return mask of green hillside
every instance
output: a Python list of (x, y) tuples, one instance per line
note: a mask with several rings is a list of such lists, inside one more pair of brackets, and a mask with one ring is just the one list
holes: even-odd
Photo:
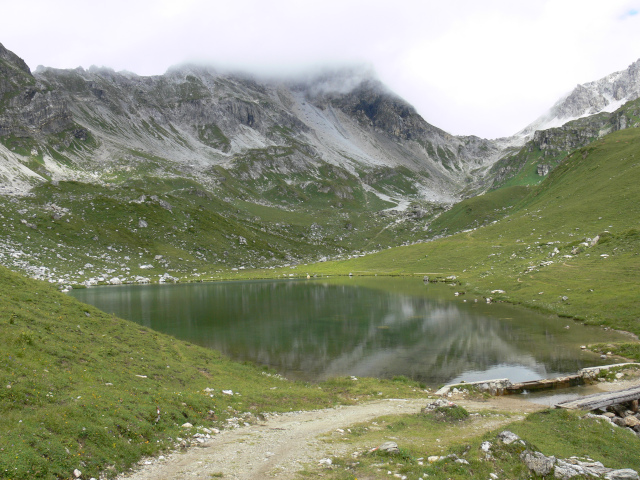
[[(231, 362), (218, 352), (186, 343), (107, 314), (58, 292), (51, 285), (25, 278), (0, 266), (0, 470), (0, 478), (21, 479), (47, 479), (72, 478), (74, 469), (79, 469), (85, 478), (112, 477), (129, 467), (144, 455), (151, 455), (180, 446), (179, 437), (188, 438), (196, 432), (196, 427), (223, 428), (227, 419), (235, 417), (244, 422), (254, 422), (261, 413), (320, 408), (372, 397), (417, 396), (416, 385), (405, 378), (395, 381), (364, 379), (357, 384), (347, 379), (337, 379), (317, 386), (288, 381), (271, 371), (251, 365)], [(193, 429), (181, 428), (186, 421), (194, 425)], [(222, 390), (232, 390), (234, 395), (225, 394)]]
[[(475, 290), (488, 296), (579, 319), (592, 324), (605, 324), (640, 334), (640, 274), (640, 130), (632, 128), (611, 134), (573, 153), (539, 185), (531, 188), (525, 196), (518, 200), (522, 190), (507, 189), (464, 201), (442, 215), (434, 224), (453, 229), (470, 228), (489, 220), (491, 224), (431, 242), (386, 250), (380, 253), (333, 264), (319, 264), (299, 269), (315, 274), (356, 274), (427, 275), (434, 279), (454, 275), (466, 289)], [(491, 290), (505, 290), (505, 294), (491, 294)], [(509, 200), (505, 210), (500, 207), (501, 202)]]

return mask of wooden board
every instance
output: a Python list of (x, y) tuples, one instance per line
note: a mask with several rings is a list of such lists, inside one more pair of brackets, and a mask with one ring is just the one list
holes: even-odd
[(640, 386), (634, 387), (614, 392), (606, 392), (585, 396), (575, 400), (562, 402), (555, 406), (558, 408), (589, 410), (594, 410), (600, 408), (604, 408), (613, 405), (640, 399)]

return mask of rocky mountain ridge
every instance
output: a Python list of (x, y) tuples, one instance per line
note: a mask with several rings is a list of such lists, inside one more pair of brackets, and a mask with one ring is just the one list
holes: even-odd
[[(543, 161), (545, 174), (573, 149), (611, 130), (637, 125), (636, 110), (586, 117), (587, 128), (572, 125), (539, 133), (521, 149), (514, 138), (487, 140), (472, 136), (457, 137), (429, 124), (405, 101), (391, 92), (368, 71), (355, 68), (323, 72), (297, 79), (264, 79), (191, 64), (175, 67), (163, 75), (149, 77), (97, 67), (62, 70), (40, 67), (32, 74), (20, 58), (5, 49), (0, 50), (0, 220), (7, 237), (0, 240), (0, 263), (42, 279), (72, 283), (87, 281), (123, 282), (173, 278), (203, 269), (272, 268), (362, 255), (390, 247), (434, 239), (431, 223), (458, 200), (498, 186)], [(536, 183), (543, 178), (535, 172), (525, 183)]]
[[(261, 193), (277, 180), (305, 188), (312, 179), (322, 180), (322, 168), (339, 169), (339, 176), (353, 176), (361, 186), (386, 200), (394, 200), (401, 209), (408, 199), (449, 205), (462, 197), (479, 193), (494, 184), (495, 163), (505, 164), (529, 139), (536, 143), (555, 144), (552, 131), (541, 133), (543, 128), (562, 125), (572, 119), (610, 111), (640, 95), (640, 62), (594, 82), (578, 86), (544, 115), (513, 137), (491, 140), (470, 136), (454, 136), (426, 122), (411, 105), (388, 90), (369, 69), (355, 68), (321, 72), (298, 79), (259, 78), (246, 74), (224, 73), (203, 65), (174, 66), (163, 75), (149, 77), (103, 68), (64, 70), (41, 67), (32, 75), (26, 63), (0, 45), (0, 94), (3, 108), (0, 112), (0, 138), (17, 140), (0, 144), (2, 189), (5, 193), (24, 193), (35, 184), (50, 179), (76, 179), (90, 182), (105, 181), (105, 171), (110, 175), (123, 168), (131, 175), (149, 175), (149, 157), (154, 157), (154, 175), (184, 175), (212, 188), (219, 184), (218, 166), (253, 184)], [(381, 177), (395, 176), (401, 168), (404, 188), (379, 188), (374, 182)], [(344, 189), (337, 188), (334, 195), (344, 195)]]
[(531, 139), (535, 132), (560, 127), (573, 120), (605, 112), (612, 113), (627, 102), (640, 97), (640, 60), (636, 60), (625, 70), (612, 73), (598, 80), (578, 85), (569, 93), (557, 101), (549, 111), (537, 119), (516, 135), (526, 140)]
[[(453, 201), (461, 191), (477, 184), (477, 170), (492, 164), (501, 153), (493, 142), (475, 137), (455, 137), (425, 122), (409, 104), (386, 89), (376, 78), (355, 69), (323, 73), (305, 80), (264, 80), (241, 74), (220, 73), (209, 67), (190, 65), (171, 68), (165, 75), (148, 77), (102, 68), (63, 70), (40, 67), (32, 76), (19, 57), (6, 53), (3, 90), (6, 106), (0, 119), (0, 138), (17, 137), (26, 154), (18, 159), (23, 165), (40, 156), (40, 163), (57, 164), (56, 168), (44, 167), (35, 172), (45, 178), (80, 178), (95, 182), (103, 172), (127, 166), (129, 171), (139, 170), (141, 157), (155, 156), (162, 160), (165, 175), (174, 170), (210, 185), (218, 183), (212, 171), (218, 166), (245, 172), (254, 181), (269, 172), (296, 183), (291, 174), (316, 171), (327, 164), (353, 175), (360, 181), (380, 169), (407, 168), (416, 197), (439, 203)], [(385, 197), (406, 197), (407, 191), (380, 190), (364, 182), (366, 187)], [(21, 176), (23, 187), (32, 183), (36, 175)], [(4, 172), (5, 182), (16, 179)], [(62, 155), (66, 161), (55, 160)]]

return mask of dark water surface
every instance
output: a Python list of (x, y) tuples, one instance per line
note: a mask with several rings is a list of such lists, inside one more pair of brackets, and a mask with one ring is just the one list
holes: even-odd
[(468, 295), (454, 297), (454, 287), (441, 284), (424, 285), (421, 279), (373, 277), (317, 279), (306, 281), (285, 280), (104, 287), (73, 290), (72, 296), (108, 312), (187, 341), (221, 351), (234, 360), (247, 360), (271, 367), (289, 378), (316, 381), (344, 375), (386, 377), (403, 375), (430, 385), (438, 385), (454, 381), (505, 378), (517, 382), (574, 373), (581, 368), (601, 364), (600, 356), (580, 350), (580, 345), (622, 339), (620, 334), (503, 304), (486, 304), (483, 299)]

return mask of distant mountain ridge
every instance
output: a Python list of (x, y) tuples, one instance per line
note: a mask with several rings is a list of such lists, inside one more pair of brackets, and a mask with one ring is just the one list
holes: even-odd
[(559, 127), (573, 120), (603, 112), (612, 113), (626, 103), (640, 97), (640, 60), (636, 60), (625, 70), (612, 73), (598, 80), (576, 86), (570, 93), (558, 100), (548, 112), (537, 119), (516, 135), (530, 140), (534, 132)]
[[(288, 79), (262, 78), (243, 73), (221, 72), (201, 64), (172, 67), (163, 75), (144, 77), (107, 68), (59, 69), (40, 67), (33, 73), (18, 56), (0, 47), (0, 212), (6, 235), (0, 239), (0, 263), (50, 281), (77, 283), (170, 281), (187, 273), (215, 269), (274, 268), (374, 252), (393, 246), (429, 240), (440, 234), (434, 222), (456, 202), (504, 185), (534, 185), (575, 150), (612, 131), (639, 125), (637, 100), (610, 114), (605, 112), (571, 121), (562, 127), (535, 132), (527, 143), (522, 136), (491, 140), (470, 136), (454, 136), (426, 122), (411, 105), (385, 87), (370, 70), (359, 68), (330, 70)], [(585, 87), (588, 92), (610, 91), (614, 82), (619, 100), (633, 95), (637, 68), (598, 87)], [(559, 111), (579, 113), (581, 94)], [(583, 101), (593, 108), (611, 104)]]
[[(472, 136), (454, 136), (426, 122), (411, 105), (387, 89), (370, 69), (357, 67), (317, 73), (295, 79), (264, 79), (245, 74), (222, 73), (200, 64), (171, 67), (164, 75), (145, 77), (98, 67), (63, 70), (39, 66), (33, 75), (23, 60), (0, 45), (0, 138), (18, 137), (24, 154), (20, 155), (15, 145), (0, 145), (3, 161), (0, 167), (0, 191), (18, 193), (48, 178), (101, 181), (104, 172), (126, 165), (132, 175), (149, 172), (143, 165), (151, 155), (163, 160), (154, 169), (160, 176), (175, 169), (210, 186), (219, 183), (213, 172), (219, 165), (231, 171), (243, 170), (241, 177), (256, 181), (268, 172), (295, 183), (290, 175), (305, 171), (317, 176), (322, 165), (331, 165), (357, 177), (364, 187), (387, 199), (412, 197), (416, 200), (447, 204), (482, 191), (493, 183), (491, 166), (515, 153), (535, 132), (603, 111), (611, 111), (626, 101), (640, 97), (640, 60), (626, 70), (580, 86), (554, 105), (548, 113), (511, 138), (488, 140)], [(373, 171), (406, 168), (412, 188), (379, 190), (367, 182)], [(34, 170), (26, 165), (33, 162), (33, 151), (41, 164)]]
[[(426, 200), (449, 203), (479, 178), (473, 172), (491, 165), (500, 153), (494, 142), (471, 136), (455, 137), (427, 123), (408, 103), (389, 91), (369, 72), (356, 69), (323, 72), (303, 80), (265, 80), (243, 74), (222, 74), (209, 67), (190, 65), (173, 67), (164, 75), (148, 77), (102, 68), (63, 70), (41, 67), (32, 76), (18, 57), (8, 52), (5, 71), (15, 69), (6, 85), (5, 97), (12, 96), (0, 118), (0, 135), (32, 139), (28, 149), (38, 151), (48, 159), (44, 163), (58, 163), (56, 156), (66, 157), (60, 168), (45, 168), (55, 178), (98, 179), (104, 170), (127, 162), (136, 171), (135, 151), (165, 159), (167, 169), (177, 168), (186, 175), (192, 175), (207, 183), (217, 182), (207, 171), (219, 164), (234, 170), (238, 163), (249, 163), (249, 175), (255, 177), (268, 170), (286, 176), (293, 171), (316, 169), (324, 164), (334, 165), (362, 178), (373, 169), (406, 168), (412, 172), (411, 181)], [(272, 163), (252, 161), (257, 150), (285, 148), (275, 156), (267, 151)], [(83, 148), (69, 148), (76, 138), (84, 142)], [(35, 176), (23, 177), (23, 186), (32, 183)], [(407, 192), (384, 191), (382, 195), (402, 195)], [(25, 118), (28, 111), (39, 113), (30, 116)]]

